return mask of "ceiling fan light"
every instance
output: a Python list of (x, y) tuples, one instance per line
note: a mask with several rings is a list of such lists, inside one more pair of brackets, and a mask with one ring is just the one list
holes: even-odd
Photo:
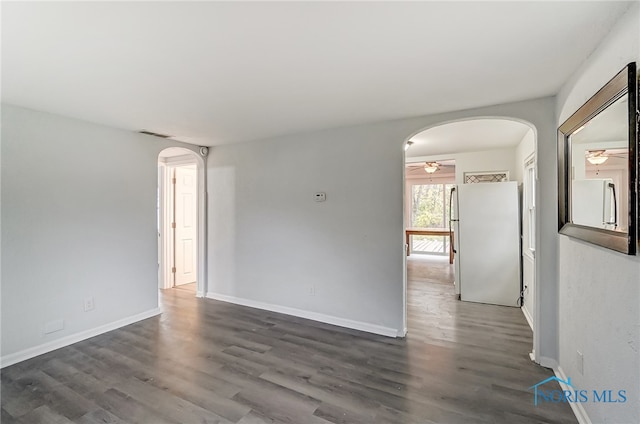
[(427, 173), (431, 174), (436, 172), (439, 168), (439, 164), (436, 162), (429, 162), (425, 164), (424, 168)]
[(594, 165), (600, 165), (607, 161), (608, 157), (609, 156), (591, 156), (593, 157), (588, 157), (587, 160), (590, 163)]

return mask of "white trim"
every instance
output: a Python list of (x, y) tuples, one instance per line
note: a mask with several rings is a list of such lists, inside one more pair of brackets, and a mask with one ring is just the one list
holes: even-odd
[[(556, 377), (563, 381), (568, 381), (568, 378), (556, 360), (546, 357), (538, 357), (540, 366), (552, 369)], [(593, 424), (582, 404), (578, 402), (568, 402), (579, 424)], [(559, 381), (562, 391), (573, 391), (574, 389)]]
[(159, 160), (165, 159), (162, 161), (168, 165), (172, 166), (197, 165), (197, 154), (193, 152), (189, 151), (191, 153), (185, 153), (184, 155), (172, 157), (164, 158), (159, 158)]
[(522, 305), (521, 309), (529, 325), (533, 332), (533, 320), (529, 311), (527, 310), (526, 305)]
[[(541, 300), (542, 302), (539, 276), (540, 277), (541, 263), (535, 257), (535, 251), (540, 248), (541, 236), (542, 220), (540, 219), (542, 212), (540, 208), (535, 207), (534, 214), (535, 223), (534, 224), (534, 248), (533, 252), (534, 258), (534, 268), (533, 283), (534, 287), (533, 306), (532, 316), (533, 320), (533, 345), (532, 352), (534, 356), (534, 361), (540, 363), (536, 355), (541, 352), (542, 346), (541, 338), (539, 333), (540, 329), (539, 322), (541, 316)], [(539, 176), (538, 163), (538, 142), (537, 129), (533, 126), (531, 126), (534, 132), (534, 151), (531, 156), (535, 159), (533, 163), (534, 171), (534, 184), (535, 184), (533, 196), (534, 205), (540, 204), (539, 199), (543, 196), (538, 187), (538, 180)], [(523, 179), (524, 177), (524, 169), (523, 171)]]
[(200, 295), (197, 297), (203, 297), (207, 289), (207, 261), (208, 263), (207, 250), (208, 247), (207, 238), (208, 233), (207, 228), (207, 210), (208, 198), (206, 176), (206, 157), (198, 156), (198, 164), (197, 168), (198, 182), (198, 215), (197, 220), (198, 230), (197, 241), (198, 245), (197, 250), (198, 260), (197, 281), (197, 291)]
[(533, 261), (535, 261), (535, 250), (530, 248), (527, 248), (523, 249), (523, 257), (525, 257)]
[(402, 242), (403, 248), (401, 252), (403, 268), (402, 283), (402, 335), (399, 337), (405, 337), (407, 332), (408, 323), (407, 292), (408, 279), (407, 270), (407, 250), (410, 249), (411, 241), (411, 237), (409, 240), (409, 245), (406, 244), (406, 240), (407, 216), (408, 212), (407, 205), (407, 192), (408, 188), (406, 174), (407, 174), (406, 169), (407, 162), (406, 151), (403, 151), (402, 194), (402, 205), (403, 209), (402, 216), (403, 220), (402, 233), (397, 235)]
[(352, 320), (304, 310), (283, 306), (242, 298), (215, 293), (207, 292), (205, 297), (207, 298), (249, 307), (285, 314), (321, 322), (338, 326), (385, 336), (390, 337), (402, 337), (403, 331), (391, 328), (359, 321)]
[(164, 163), (159, 163), (159, 202), (160, 206), (159, 217), (159, 238), (158, 242), (160, 247), (159, 256), (159, 289), (170, 289), (173, 285), (173, 275), (171, 271), (173, 252), (173, 243), (168, 243), (166, 235), (171, 234), (171, 204), (172, 206), (171, 176), (173, 168)]
[[(579, 424), (593, 424), (582, 404), (578, 402), (568, 402)], [(560, 379), (559, 383), (563, 391), (573, 391), (574, 389), (566, 385), (561, 381), (569, 381), (563, 370), (558, 364), (557, 366), (553, 368), (554, 374)]]
[(161, 314), (162, 308), (155, 308), (150, 310), (97, 327), (77, 333), (11, 354), (0, 357), (0, 369), (23, 361), (70, 345), (96, 336), (137, 322)]
[[(197, 297), (203, 297), (206, 290), (207, 272), (207, 245), (206, 241), (207, 229), (207, 205), (208, 199), (206, 185), (206, 158), (191, 150), (184, 148), (186, 154), (179, 156), (176, 161), (171, 158), (158, 158), (160, 166), (163, 168), (164, 178), (159, 180), (161, 200), (161, 220), (160, 231), (164, 233), (159, 235), (160, 252), (158, 261), (159, 265), (159, 288), (171, 288), (173, 279), (168, 264), (172, 263), (170, 248), (171, 243), (163, 243), (164, 235), (171, 233), (170, 216), (166, 212), (170, 206), (170, 199), (165, 199), (166, 190), (171, 184), (170, 171), (177, 166), (195, 164), (197, 169), (197, 210), (197, 280)], [(190, 157), (187, 162), (186, 157)]]

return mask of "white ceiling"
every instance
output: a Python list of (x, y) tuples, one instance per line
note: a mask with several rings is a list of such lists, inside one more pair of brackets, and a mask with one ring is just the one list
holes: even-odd
[(200, 145), (216, 145), (301, 132), (483, 106), (555, 94), (628, 7), (631, 2), (476, 2), (2, 2), (2, 100), (8, 103), (75, 117), (128, 130), (146, 129)]
[(479, 151), (513, 147), (517, 146), (530, 129), (528, 125), (516, 121), (491, 118), (493, 119), (478, 119), (455, 122), (441, 125), (426, 130), (411, 137), (412, 145), (406, 152), (406, 158)]
[(595, 143), (602, 142), (605, 149), (608, 142), (613, 142), (628, 141), (628, 95), (625, 95), (609, 106), (594, 117), (577, 132), (571, 136), (571, 140), (572, 144), (579, 143)]

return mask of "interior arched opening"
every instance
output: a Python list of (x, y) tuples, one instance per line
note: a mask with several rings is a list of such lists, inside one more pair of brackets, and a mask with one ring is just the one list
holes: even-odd
[[(413, 318), (422, 316), (420, 310), (442, 307), (442, 296), (453, 298), (458, 302), (499, 305), (505, 307), (520, 308), (534, 334), (534, 347), (536, 334), (536, 274), (535, 270), (536, 220), (535, 202), (536, 172), (536, 129), (531, 123), (508, 117), (475, 117), (466, 119), (438, 123), (416, 131), (405, 140), (404, 205), (406, 265), (404, 283), (404, 314), (406, 331), (425, 331), (424, 323)], [(505, 225), (500, 223), (508, 218), (510, 231), (503, 234)], [(454, 334), (462, 323), (450, 323)], [(508, 193), (498, 195), (500, 187), (509, 187)], [(472, 196), (469, 191), (479, 191), (482, 186), (485, 193)], [(464, 192), (464, 206), (460, 201), (460, 192)], [(464, 214), (464, 222), (460, 220), (459, 212)]]

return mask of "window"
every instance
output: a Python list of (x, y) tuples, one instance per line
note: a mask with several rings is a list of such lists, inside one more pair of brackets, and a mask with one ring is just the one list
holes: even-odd
[[(449, 193), (454, 184), (413, 184), (411, 187), (411, 209), (410, 219), (411, 227), (418, 228), (449, 228)], [(448, 255), (449, 249), (449, 236), (420, 236), (416, 235), (411, 237), (411, 251), (417, 253), (424, 253)]]
[(465, 184), (474, 183), (499, 182), (505, 182), (509, 180), (509, 176), (508, 171), (503, 171), (501, 172), (475, 172), (471, 173), (465, 172), (464, 175), (464, 180)]

